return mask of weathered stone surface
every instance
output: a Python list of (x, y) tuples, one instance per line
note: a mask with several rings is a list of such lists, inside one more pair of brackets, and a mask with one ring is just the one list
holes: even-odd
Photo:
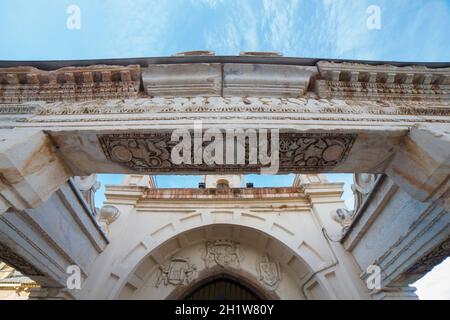
[(0, 68), (0, 103), (21, 103), (31, 101), (80, 101), (96, 99), (108, 99), (136, 97), (139, 90), (140, 82), (140, 69), (139, 65), (117, 66), (97, 65), (99, 66), (79, 67), (67, 67), (51, 71), (45, 71), (32, 67)]
[(146, 93), (151, 96), (173, 96), (171, 97), (182, 96), (190, 97), (197, 96), (220, 96), (222, 87), (222, 73), (220, 64), (211, 64), (201, 63), (199, 64), (170, 64), (150, 65), (142, 71), (143, 84)]
[(420, 66), (416, 66), (398, 67), (387, 65), (376, 66), (353, 63), (339, 63), (320, 61), (317, 65), (321, 77), (315, 81), (315, 90), (320, 98), (326, 98), (355, 99), (370, 100), (396, 100), (449, 101), (450, 97), (450, 68), (445, 68), (433, 69)]
[[(25, 130), (13, 130), (8, 130), (8, 134), (3, 136), (0, 142), (0, 210), (0, 216), (7, 208), (11, 207), (21, 210), (35, 207), (46, 201), (70, 176), (70, 172), (56, 153), (56, 149), (49, 137), (40, 130), (33, 129)], [(0, 132), (5, 133), (1, 129)]]
[(285, 66), (262, 64), (224, 64), (223, 71), (223, 97), (239, 96), (250, 97), (302, 97), (307, 91), (311, 77), (316, 71), (316, 67), (289, 66)]
[(438, 125), (428, 126), (419, 126), (412, 128), (410, 133), (399, 147), (395, 157), (387, 170), (387, 172), (394, 180), (398, 185), (420, 201), (439, 201), (441, 205), (450, 211), (450, 197), (449, 193), (450, 187), (450, 131), (448, 125)]

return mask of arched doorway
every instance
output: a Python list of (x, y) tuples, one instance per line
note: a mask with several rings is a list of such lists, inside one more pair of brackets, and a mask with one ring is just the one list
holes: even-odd
[(185, 300), (261, 300), (262, 298), (251, 288), (228, 277), (223, 275), (212, 279), (190, 290), (182, 299)]
[[(198, 295), (203, 299), (228, 299), (229, 293), (225, 290), (239, 290), (233, 285), (236, 283), (244, 287), (241, 292), (232, 294), (234, 299), (302, 299), (306, 298), (298, 289), (312, 272), (311, 266), (318, 267), (322, 261), (310, 247), (301, 242), (298, 249), (290, 242), (282, 242), (283, 236), (277, 228), (257, 229), (258, 225), (251, 226), (227, 223), (209, 223), (202, 225), (173, 231), (174, 236), (166, 235), (167, 239), (147, 248), (138, 255), (134, 249), (122, 263), (134, 267), (130, 268), (120, 287), (111, 296), (120, 299), (199, 299)], [(268, 281), (262, 277), (260, 265), (265, 263), (269, 264), (273, 282)], [(229, 259), (221, 260), (220, 256), (228, 253), (232, 256), (238, 255), (239, 259), (235, 260)], [(225, 286), (223, 290), (219, 292), (219, 286)], [(141, 245), (136, 250), (144, 249)]]

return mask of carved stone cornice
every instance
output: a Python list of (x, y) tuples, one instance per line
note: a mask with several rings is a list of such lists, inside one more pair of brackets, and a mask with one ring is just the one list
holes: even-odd
[(355, 63), (338, 63), (322, 61), (317, 63), (320, 76), (314, 83), (315, 91), (320, 98), (331, 98), (361, 100), (388, 100), (423, 101), (450, 101), (450, 68), (433, 69), (420, 66), (413, 66), (399, 67), (388, 65), (371, 65)]
[(139, 91), (140, 81), (140, 65), (118, 66), (96, 65), (98, 66), (80, 67), (66, 67), (51, 71), (46, 71), (31, 67), (0, 68), (0, 103), (17, 103), (31, 101), (79, 101), (97, 99), (107, 99), (136, 97)]
[[(316, 66), (304, 65), (257, 63), (183, 63), (149, 64), (142, 68), (142, 75), (140, 65), (120, 66), (96, 65), (84, 67), (66, 67), (51, 71), (45, 71), (29, 66), (6, 68), (0, 68), (0, 103), (16, 103), (30, 101), (83, 101), (97, 99), (119, 99), (136, 97), (140, 94), (152, 97), (244, 97), (298, 98), (307, 97), (331, 98), (368, 101), (445, 102), (450, 101), (450, 68), (429, 68), (422, 66), (410, 66), (400, 67), (389, 65), (372, 65), (361, 63), (319, 61)], [(143, 84), (143, 92), (139, 93), (141, 75)]]

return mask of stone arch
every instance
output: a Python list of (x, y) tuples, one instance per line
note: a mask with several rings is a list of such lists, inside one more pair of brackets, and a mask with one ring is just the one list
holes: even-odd
[[(201, 244), (208, 240), (230, 238), (239, 241), (247, 246), (253, 246), (282, 265), (283, 272), (293, 279), (298, 290), (296, 299), (305, 298), (300, 289), (306, 280), (310, 281), (310, 276), (317, 270), (323, 267), (325, 262), (315, 253), (312, 247), (302, 241), (297, 248), (280, 237), (271, 229), (267, 230), (241, 223), (233, 222), (222, 223), (210, 222), (184, 228), (178, 228), (161, 240), (138, 244), (133, 251), (129, 253), (122, 263), (121, 269), (128, 271), (114, 275), (118, 280), (108, 298), (127, 298), (126, 290), (133, 291), (141, 288), (142, 282), (146, 283), (149, 274), (153, 272), (167, 261), (170, 257), (175, 256), (183, 249), (191, 245)], [(249, 283), (255, 283), (256, 279), (243, 272), (234, 270), (233, 276), (238, 275)], [(278, 297), (277, 293), (265, 292), (265, 296), (273, 298), (275, 297), (285, 299), (289, 297)], [(177, 296), (171, 292), (163, 298)], [(321, 280), (317, 279), (318, 285), (321, 286)], [(326, 287), (321, 288), (326, 291)]]
[(280, 300), (279, 296), (274, 292), (265, 290), (252, 275), (248, 274), (243, 270), (225, 269), (218, 267), (216, 267), (209, 270), (205, 270), (195, 281), (188, 286), (175, 288), (167, 298), (171, 300), (177, 300), (185, 298), (187, 296), (203, 285), (220, 278), (229, 279), (240, 283), (253, 292), (261, 299), (265, 299)]

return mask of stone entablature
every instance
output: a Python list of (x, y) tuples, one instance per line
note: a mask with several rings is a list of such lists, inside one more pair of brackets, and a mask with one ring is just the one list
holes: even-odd
[(140, 65), (117, 66), (95, 65), (86, 67), (66, 67), (51, 71), (45, 71), (30, 66), (7, 68), (0, 68), (0, 103), (19, 103), (33, 101), (80, 101), (98, 99), (104, 99), (127, 98), (136, 97), (139, 91), (140, 81)]
[(101, 99), (105, 100), (144, 97), (250, 97), (331, 99), (377, 101), (415, 101), (442, 102), (449, 103), (450, 68), (431, 68), (413, 65), (402, 67), (359, 63), (319, 61), (315, 66), (297, 64), (276, 64), (276, 57), (272, 57), (265, 63), (255, 63), (250, 60), (245, 63), (222, 62), (174, 63), (160, 63), (144, 65), (95, 65), (83, 67), (66, 67), (51, 71), (44, 71), (31, 66), (0, 68), (0, 104), (11, 104), (35, 101), (81, 101)]

